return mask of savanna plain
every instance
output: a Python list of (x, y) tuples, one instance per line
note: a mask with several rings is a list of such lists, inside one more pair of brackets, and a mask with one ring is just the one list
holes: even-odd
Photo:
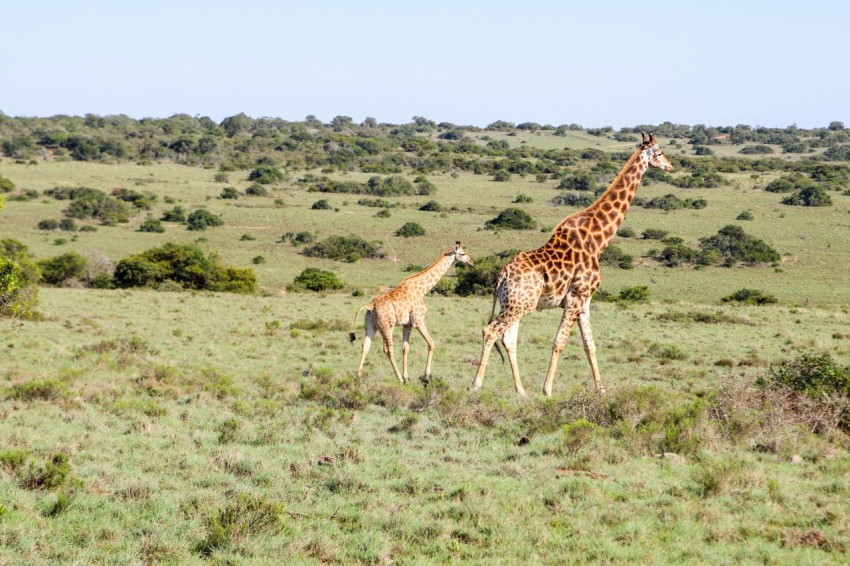
[[(655, 134), (677, 168), (669, 175), (648, 175), (612, 246), (617, 256), (602, 265), (603, 282), (591, 315), (606, 396), (596, 394), (577, 330), (564, 349), (552, 398), (540, 392), (561, 311), (534, 312), (521, 322), (518, 355), (528, 398), (516, 397), (509, 368), (492, 355), (482, 390), (469, 393), (492, 304), (492, 278), (512, 251), (544, 245), (556, 224), (611, 181), (639, 140), (637, 132), (505, 124), (473, 129), (419, 119), (411, 125), (257, 121), (241, 116), (219, 126), (183, 116), (148, 124), (131, 121), (1, 118), (2, 141), (31, 136), (33, 144), (4, 145), (0, 178), (8, 180), (0, 231), (9, 258), (13, 251), (42, 272), (31, 314), (0, 319), (0, 564), (603, 563), (847, 564), (850, 547), (850, 283), (850, 165), (831, 147), (846, 148), (843, 128), (760, 132), (660, 125)], [(436, 344), (433, 375), (424, 379), (425, 343), (414, 331), (410, 345), (411, 382), (398, 383), (377, 339), (360, 378), (356, 376), (364, 319), (356, 321), (357, 342), (347, 340), (355, 311), (376, 295), (430, 264), (458, 239), (481, 271), (455, 265), (427, 300), (428, 326)], [(253, 272), (255, 281), (232, 292), (191, 289), (177, 281), (158, 281), (142, 287), (122, 284), (117, 264), (168, 244), (187, 246), (223, 265)], [(54, 189), (91, 188), (126, 206), (126, 218), (83, 217), (58, 227), (73, 202)], [(728, 250), (711, 253), (705, 241), (731, 225), (776, 251), (775, 259), (729, 259)], [(375, 247), (335, 259), (305, 252), (335, 236), (356, 237)], [(224, 223), (194, 230), (169, 212), (207, 210)], [(124, 142), (124, 152), (80, 153), (68, 138)], [(71, 261), (51, 261), (68, 254), (86, 259), (84, 271), (49, 282), (43, 277)], [(782, 200), (814, 185), (830, 205), (782, 204)], [(505, 209), (520, 209), (533, 222), (522, 229), (491, 222)], [(309, 270), (340, 282), (314, 291), (295, 282)], [(396, 358), (401, 361), (401, 330), (396, 330)]]

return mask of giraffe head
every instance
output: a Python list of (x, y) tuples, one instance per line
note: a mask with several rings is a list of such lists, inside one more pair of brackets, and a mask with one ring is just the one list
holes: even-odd
[(653, 132), (648, 135), (644, 132), (641, 132), (643, 140), (639, 148), (647, 157), (649, 166), (668, 172), (672, 170), (673, 166), (656, 140)]
[(454, 260), (464, 263), (471, 266), (474, 265), (473, 260), (467, 255), (465, 251), (462, 247), (460, 241), (457, 241), (454, 246), (453, 246), (447, 251), (445, 255), (452, 255)]

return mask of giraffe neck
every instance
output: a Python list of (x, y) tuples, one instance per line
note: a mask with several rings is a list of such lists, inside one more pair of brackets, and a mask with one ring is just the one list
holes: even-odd
[(413, 288), (415, 287), (419, 293), (423, 296), (429, 292), (441, 280), (452, 264), (454, 260), (454, 255), (450, 254), (444, 254), (430, 266), (421, 272), (405, 279), (403, 283), (407, 286)]
[[(575, 214), (562, 221), (556, 228), (555, 232), (564, 229), (574, 228), (577, 224), (585, 226), (585, 230), (593, 232), (596, 246), (600, 253), (605, 249), (619, 227), (623, 223), (626, 213), (634, 198), (643, 176), (648, 167), (648, 155), (639, 149), (634, 152), (618, 175), (604, 193), (590, 206), (584, 211)], [(579, 222), (582, 217), (592, 220), (591, 222)]]

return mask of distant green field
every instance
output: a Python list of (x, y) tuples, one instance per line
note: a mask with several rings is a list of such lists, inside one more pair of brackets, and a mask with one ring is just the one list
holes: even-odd
[[(540, 394), (560, 313), (552, 310), (530, 314), (521, 323), (518, 358), (529, 399), (516, 398), (509, 368), (493, 355), (482, 392), (470, 393), (492, 297), (428, 296), (428, 325), (437, 345), (431, 382), (421, 381), (426, 346), (416, 333), (411, 341), (411, 385), (398, 385), (379, 344), (373, 345), (362, 380), (354, 377), (361, 344), (347, 341), (353, 314), (373, 296), (409, 275), (408, 266), (426, 266), (458, 239), (474, 260), (507, 249), (531, 250), (546, 242), (554, 225), (577, 208), (551, 205), (559, 181), (515, 174), (506, 183), (467, 170), (430, 174), (434, 195), (390, 197), (389, 218), (375, 217), (380, 209), (356, 204), (364, 195), (308, 192), (297, 182), (307, 171), (295, 168), (263, 198), (246, 196), (247, 170), (228, 171), (224, 182), (214, 180), (219, 170), (154, 161), (98, 163), (54, 159), (0, 159), (0, 175), (41, 196), (29, 201), (8, 200), (0, 218), (0, 238), (20, 240), (38, 260), (66, 253), (99, 253), (113, 262), (168, 242), (195, 243), (227, 264), (256, 270), (257, 294), (40, 287), (39, 319), (0, 323), (0, 564), (545, 563), (725, 563), (842, 564), (850, 548), (848, 436), (837, 424), (814, 426), (797, 404), (808, 398), (760, 386), (781, 363), (808, 353), (827, 354), (840, 367), (850, 365), (850, 196), (833, 190), (831, 208), (782, 206), (783, 195), (762, 190), (780, 172), (723, 174), (729, 186), (694, 190), (645, 181), (638, 194), (646, 199), (667, 194), (708, 201), (704, 209), (665, 212), (632, 206), (625, 223), (637, 236), (612, 241), (636, 259), (634, 270), (603, 266), (603, 290), (615, 294), (624, 287), (647, 286), (652, 294), (645, 304), (594, 301), (592, 319), (606, 399), (597, 398), (577, 331), (567, 343), (551, 400)], [(776, 265), (666, 268), (647, 255), (663, 243), (639, 237), (649, 228), (665, 230), (691, 247), (730, 223), (771, 244), (783, 257)], [(37, 229), (39, 220), (60, 218), (68, 203), (43, 196), (44, 189), (79, 186), (152, 192), (157, 198), (151, 210), (135, 214), (128, 223), (75, 233)], [(504, 139), (512, 147), (630, 151), (634, 144), (577, 130), (558, 137), (550, 132), (467, 132), (478, 144)], [(332, 235), (354, 235), (380, 243), (387, 257), (350, 263), (311, 258), (281, 237), (305, 230), (320, 240)], [(178, 205), (220, 214), (225, 225), (198, 232), (165, 221), (165, 233), (139, 233), (140, 223)], [(347, 285), (341, 292), (290, 292), (287, 287), (307, 266), (333, 270)], [(539, 227), (533, 231), (484, 230), (485, 223), (509, 206), (527, 210)], [(720, 299), (744, 287), (775, 295), (775, 306), (739, 306)], [(325, 173), (331, 179), (365, 182), (374, 174), (336, 169)], [(426, 228), (424, 237), (402, 238), (393, 233), (409, 221)], [(712, 145), (718, 155), (737, 156), (735, 145)], [(218, 198), (226, 186), (240, 191), (236, 201)], [(419, 211), (431, 199), (447, 211)], [(329, 211), (310, 208), (320, 198), (329, 201)], [(534, 202), (513, 204), (520, 193)], [(735, 220), (745, 210), (753, 220)]]

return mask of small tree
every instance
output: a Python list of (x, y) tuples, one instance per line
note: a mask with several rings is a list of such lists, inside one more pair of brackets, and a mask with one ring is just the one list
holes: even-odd
[(302, 273), (297, 276), (291, 286), (292, 290), (308, 290), (318, 292), (329, 290), (336, 290), (344, 288), (344, 283), (339, 279), (335, 273), (317, 268), (306, 268)]
[(426, 232), (424, 228), (419, 224), (415, 222), (407, 222), (395, 232), (395, 235), (398, 236), (407, 238), (412, 237), (424, 236)]
[(186, 217), (185, 209), (181, 206), (177, 206), (171, 210), (165, 211), (162, 216), (160, 220), (167, 222), (175, 222), (179, 223), (186, 222), (187, 218)]
[(721, 299), (723, 303), (734, 302), (750, 305), (761, 305), (774, 304), (778, 302), (777, 298), (774, 296), (755, 289), (742, 288), (734, 293), (724, 297)]
[(13, 239), (3, 239), (0, 243), (0, 316), (16, 318), (28, 318), (35, 315), (38, 299), (38, 290), (37, 283), (40, 278), (39, 267), (32, 261), (25, 245)]
[(225, 187), (222, 191), (220, 198), (223, 199), (239, 199), (239, 194), (236, 188), (232, 187)]
[(263, 197), (268, 195), (268, 189), (258, 183), (254, 183), (245, 189), (245, 194), (250, 196)]
[(138, 230), (139, 232), (158, 233), (162, 233), (166, 230), (162, 225), (160, 220), (149, 217), (141, 224)]
[(832, 205), (831, 197), (822, 187), (818, 186), (808, 187), (796, 192), (782, 200), (782, 204), (799, 206), (814, 207), (827, 207)]
[(326, 199), (321, 199), (313, 203), (310, 209), (317, 210), (328, 210), (333, 209), (329, 203)]
[(52, 285), (60, 285), (64, 282), (71, 279), (81, 279), (85, 272), (87, 261), (85, 257), (76, 253), (72, 252), (49, 259), (39, 261), (38, 264), (41, 270), (41, 278), (42, 282)]
[(284, 174), (276, 167), (269, 165), (260, 165), (252, 170), (248, 177), (248, 180), (264, 185), (283, 181), (285, 178)]
[(190, 214), (187, 218), (188, 230), (193, 231), (201, 231), (205, 230), (209, 227), (222, 226), (224, 222), (221, 217), (213, 214), (207, 209), (198, 209)]
[(497, 217), (490, 220), (485, 223), (485, 227), (489, 229), (498, 229), (502, 228), (507, 229), (523, 230), (534, 229), (536, 224), (532, 217), (526, 212), (520, 209), (514, 208), (509, 208), (502, 211)]

